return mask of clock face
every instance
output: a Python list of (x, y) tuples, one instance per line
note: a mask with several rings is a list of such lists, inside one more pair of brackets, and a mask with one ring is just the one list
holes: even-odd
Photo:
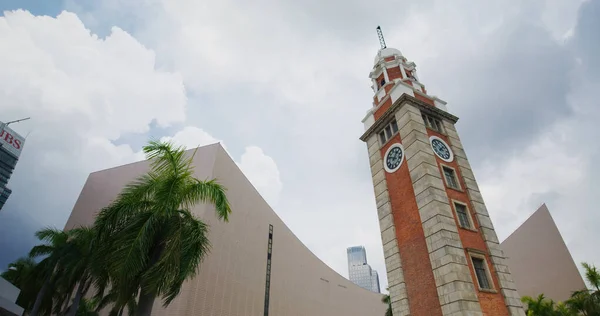
[(397, 143), (389, 147), (384, 157), (384, 166), (386, 171), (390, 173), (394, 172), (399, 169), (403, 161), (404, 156), (404, 152), (401, 144)]
[(430, 142), (433, 150), (438, 157), (443, 160), (447, 162), (451, 162), (453, 159), (453, 154), (447, 143), (445, 142), (440, 138), (436, 136), (431, 136), (430, 138)]

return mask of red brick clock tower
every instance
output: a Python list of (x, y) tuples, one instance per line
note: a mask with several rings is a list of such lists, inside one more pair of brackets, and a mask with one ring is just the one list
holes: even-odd
[(382, 47), (376, 55), (370, 76), (374, 93), (373, 105), (363, 120), (366, 131), (360, 138), (367, 143), (382, 239), (392, 307), (394, 316), (410, 315), (419, 316), (458, 315), (525, 315), (521, 302), (494, 229), (461, 142), (454, 125), (459, 119), (448, 112), (445, 102), (429, 94), (417, 76), (415, 64), (407, 60), (398, 49), (387, 48), (383, 42)]

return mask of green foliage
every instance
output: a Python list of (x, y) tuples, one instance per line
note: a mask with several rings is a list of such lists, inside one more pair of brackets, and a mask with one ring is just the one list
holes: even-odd
[(557, 304), (553, 301), (545, 298), (543, 294), (534, 299), (530, 297), (523, 297), (522, 301), (528, 305), (527, 316), (575, 316), (579, 315), (590, 316), (600, 316), (600, 274), (595, 266), (589, 264), (584, 262), (582, 265), (585, 270), (585, 276), (588, 282), (594, 289), (590, 290), (586, 288), (573, 293), (571, 297), (563, 303)]
[[(151, 170), (125, 187), (113, 203), (100, 211), (92, 227), (79, 227), (65, 232), (50, 228), (38, 231), (36, 235), (42, 243), (32, 248), (28, 257), (13, 262), (2, 276), (22, 290), (18, 302), (31, 316), (56, 314), (72, 316), (96, 316), (101, 309), (110, 307), (109, 315), (122, 315), (126, 310), (128, 315), (150, 315), (155, 296), (162, 297), (165, 307), (177, 296), (184, 281), (195, 275), (204, 256), (209, 252), (208, 225), (193, 216), (191, 209), (199, 203), (213, 204), (219, 220), (228, 221), (231, 210), (224, 189), (216, 180), (202, 181), (194, 178), (193, 155), (187, 155), (183, 148), (177, 148), (169, 143), (152, 141), (143, 149), (151, 163)], [(87, 294), (91, 287), (96, 291), (91, 299)]]
[(577, 314), (571, 310), (565, 305), (561, 303), (556, 304), (553, 300), (545, 298), (543, 294), (540, 294), (537, 298), (533, 298), (528, 296), (523, 296), (522, 301), (527, 304), (527, 310), (526, 312), (528, 316), (574, 316)]
[[(387, 305), (387, 309), (385, 315), (386, 316), (393, 316), (392, 310), (391, 299), (389, 295), (387, 294), (383, 296), (381, 302)], [(388, 290), (389, 292), (389, 289)]]
[(36, 297), (42, 284), (36, 274), (36, 266), (37, 264), (33, 258), (29, 257), (23, 257), (8, 265), (8, 269), (0, 276), (20, 289), (21, 291), (16, 303), (21, 306), (30, 310), (33, 306)]
[(172, 144), (152, 141), (143, 149), (151, 163), (151, 170), (125, 187), (114, 202), (99, 213), (95, 225), (98, 230), (98, 238), (105, 247), (103, 253), (108, 269), (108, 277), (111, 287), (115, 289), (115, 306), (123, 307), (133, 298), (140, 294), (137, 310), (138, 314), (148, 315), (151, 311), (152, 304), (154, 297), (161, 296), (165, 307), (177, 296), (184, 281), (195, 275), (202, 260), (209, 251), (210, 245), (207, 235), (208, 226), (193, 216), (191, 210), (197, 203), (209, 203), (214, 205), (218, 218), (227, 221), (231, 210), (223, 187), (214, 180), (202, 181), (193, 177), (194, 171), (192, 163), (193, 155), (186, 155), (182, 148), (176, 148)]
[(87, 299), (83, 298), (77, 309), (76, 316), (99, 316), (99, 312), (95, 310), (98, 304), (98, 301), (94, 299)]

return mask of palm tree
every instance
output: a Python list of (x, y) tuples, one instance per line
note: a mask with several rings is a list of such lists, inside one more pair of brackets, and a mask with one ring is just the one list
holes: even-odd
[(79, 316), (99, 316), (99, 314), (96, 310), (96, 307), (98, 304), (97, 300), (93, 299), (90, 299), (82, 298), (74, 315)]
[(9, 264), (7, 270), (1, 274), (2, 278), (3, 278), (17, 287), (20, 288), (24, 285), (31, 280), (34, 270), (36, 266), (36, 262), (30, 257), (22, 257)]
[(585, 270), (585, 276), (589, 284), (594, 288), (593, 290), (585, 289), (580, 290), (573, 293), (570, 299), (564, 303), (572, 310), (580, 313), (585, 316), (595, 316), (600, 315), (600, 273), (595, 266), (594, 266), (584, 262), (582, 264)]
[(555, 303), (553, 300), (549, 300), (545, 298), (544, 294), (540, 294), (537, 298), (533, 298), (528, 296), (522, 296), (521, 301), (527, 304), (527, 310), (526, 312), (528, 316), (552, 316), (556, 315), (555, 308)]
[(98, 233), (91, 227), (79, 227), (68, 231), (69, 242), (72, 246), (69, 251), (62, 260), (65, 267), (66, 275), (62, 277), (61, 283), (64, 285), (63, 293), (68, 293), (65, 301), (68, 306), (71, 294), (77, 285), (75, 296), (72, 303), (68, 308), (68, 312), (63, 314), (70, 316), (74, 316), (78, 313), (79, 305), (84, 295), (85, 295), (95, 279), (100, 273), (99, 271), (105, 263), (102, 257), (95, 256), (93, 251), (98, 245), (96, 238)]
[(128, 301), (123, 304), (117, 304), (117, 300), (119, 297), (117, 292), (113, 288), (107, 295), (94, 297), (97, 301), (96, 311), (98, 312), (103, 309), (107, 306), (111, 304), (113, 305), (111, 310), (109, 312), (109, 316), (119, 316), (123, 315), (126, 308), (129, 315), (135, 315), (135, 311), (137, 310), (137, 306), (136, 297), (131, 297)]
[(29, 257), (22, 257), (9, 264), (7, 270), (1, 274), (1, 277), (20, 289), (20, 293), (17, 302), (18, 305), (28, 309), (32, 307), (41, 285), (35, 274), (37, 264), (33, 258)]
[(600, 273), (595, 266), (589, 264), (583, 261), (582, 265), (586, 271), (585, 275), (587, 280), (593, 288), (596, 288), (592, 291), (596, 292), (593, 294), (597, 294), (600, 293)]
[(165, 307), (178, 295), (184, 281), (196, 274), (199, 265), (211, 246), (207, 236), (208, 225), (193, 216), (191, 210), (197, 203), (209, 203), (214, 205), (218, 218), (227, 222), (231, 210), (223, 187), (214, 180), (204, 181), (194, 178), (193, 155), (186, 155), (185, 150), (170, 143), (152, 141), (142, 149), (151, 163), (151, 171), (125, 187), (114, 202), (100, 212), (95, 222), (99, 240), (112, 240), (108, 245), (110, 249), (106, 252), (110, 277), (110, 285), (118, 294), (115, 300), (117, 305), (123, 306), (133, 297), (139, 296), (136, 315), (150, 315), (154, 301), (157, 296), (161, 296)]
[[(36, 237), (45, 243), (33, 247), (30, 252), (30, 257), (35, 258), (35, 257), (44, 256), (44, 259), (40, 261), (36, 267), (36, 274), (44, 281), (37, 295), (35, 302), (29, 315), (36, 316), (39, 314), (41, 309), (46, 310), (52, 307), (52, 296), (47, 295), (51, 292), (51, 288), (54, 287), (60, 271), (64, 271), (59, 265), (63, 257), (69, 252), (70, 244), (68, 243), (69, 235), (65, 232), (52, 228), (46, 228), (36, 232)], [(44, 302), (44, 308), (41, 307)]]

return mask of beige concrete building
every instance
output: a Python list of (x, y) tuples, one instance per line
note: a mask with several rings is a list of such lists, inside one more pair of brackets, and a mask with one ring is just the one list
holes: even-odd
[(518, 290), (521, 295), (535, 297), (542, 293), (548, 298), (558, 301), (563, 301), (569, 298), (573, 291), (584, 289), (586, 286), (570, 253), (547, 207), (545, 203), (535, 212), (501, 244)]
[[(210, 315), (233, 316), (245, 315), (328, 316), (341, 315), (350, 316), (384, 315), (386, 307), (381, 301), (382, 295), (360, 288), (331, 269), (318, 258), (296, 237), (262, 198), (219, 143), (199, 148), (194, 158), (195, 176), (200, 179), (216, 179), (227, 188), (233, 212), (228, 223), (217, 221), (212, 205), (199, 205), (192, 210), (194, 214), (210, 225), (210, 238), (213, 250), (203, 263), (198, 276), (185, 283), (178, 298), (166, 309), (162, 308), (160, 300), (156, 301), (153, 315)], [(92, 224), (96, 213), (115, 198), (123, 186), (148, 170), (148, 162), (143, 161), (90, 174), (67, 222), (65, 229)], [(267, 258), (270, 239), (272, 244), (270, 284), (267, 288)]]

